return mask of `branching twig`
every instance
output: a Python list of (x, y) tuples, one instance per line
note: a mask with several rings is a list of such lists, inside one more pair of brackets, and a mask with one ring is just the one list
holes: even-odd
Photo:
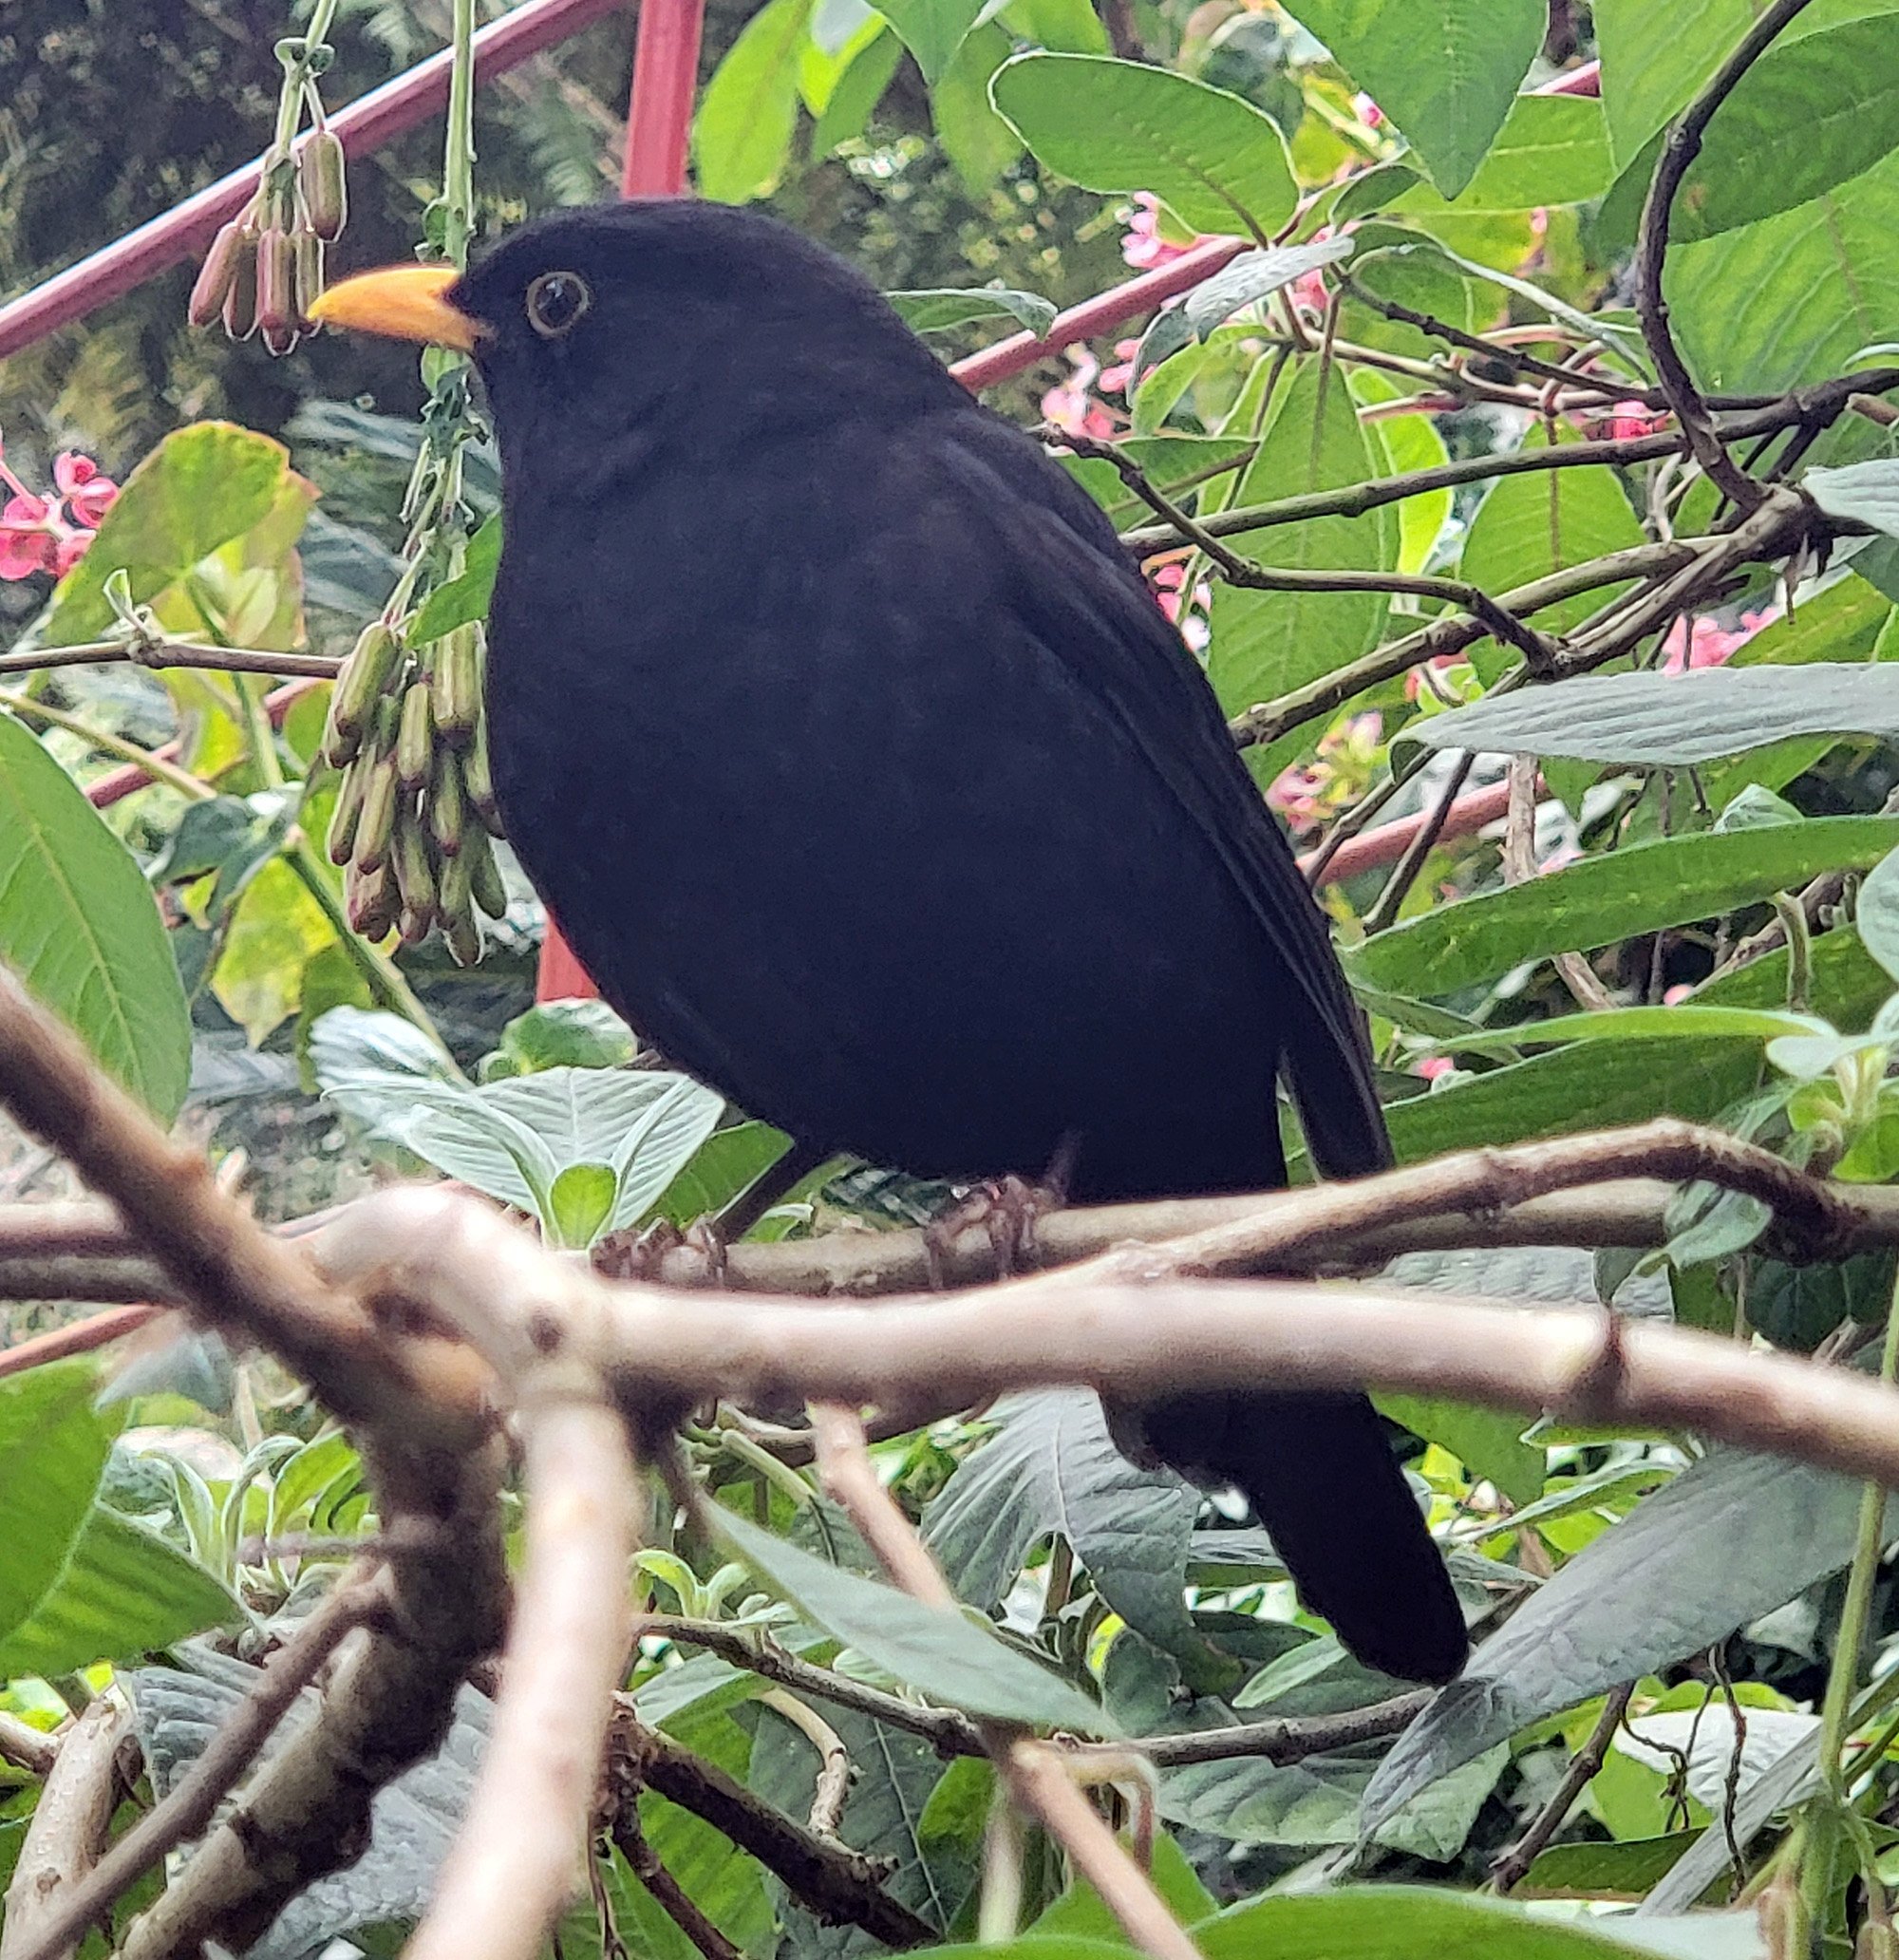
[(1601, 1769), (1615, 1732), (1631, 1699), (1633, 1683), (1610, 1688), (1595, 1728), (1568, 1764), (1554, 1791), (1514, 1844), (1493, 1863), (1488, 1876), (1497, 1894), (1509, 1894), (1521, 1880), (1561, 1826), (1580, 1794)]
[(636, 1801), (622, 1804), (612, 1825), (612, 1838), (633, 1874), (705, 1960), (741, 1960), (740, 1951), (713, 1923), (686, 1893), (644, 1835)]
[(64, 1899), (59, 1913), (46, 1922), (34, 1943), (5, 1951), (5, 1960), (48, 1960), (77, 1939), (86, 1927), (102, 1920), (113, 1903), (179, 1846), (199, 1836), (210, 1825), (219, 1804), (251, 1767), (285, 1715), (343, 1639), (392, 1599), (370, 1570), (345, 1576), (269, 1662), (254, 1687), (161, 1802), (128, 1832)]
[(1762, 487), (1734, 463), (1674, 340), (1663, 284), (1672, 206), (1686, 173), (1698, 156), (1709, 122), (1742, 77), (1808, 0), (1773, 0), (1669, 130), (1651, 181), (1641, 220), (1637, 258), (1637, 307), (1645, 341), (1655, 362), (1657, 373), (1695, 457), (1712, 481), (1742, 513), (1751, 513), (1760, 501)]
[(68, 1956), (92, 1922), (103, 1919), (117, 1892), (91, 1884), (120, 1797), (130, 1784), (123, 1758), (130, 1749), (136, 1762), (131, 1711), (119, 1694), (96, 1698), (62, 1739), (23, 1842), (0, 1914), (0, 1960), (33, 1960), (33, 1956)]
[[(1080, 1789), (1057, 1750), (1004, 1724), (978, 1722), (986, 1749), (1017, 1803), (1042, 1822), (1114, 1913), (1131, 1941), (1156, 1960), (1195, 1960), (1196, 1951), (1156, 1890)], [(891, 1577), (902, 1590), (952, 1614), (959, 1611), (953, 1594), (914, 1529), (877, 1479), (855, 1410), (841, 1404), (818, 1403), (812, 1408), (818, 1469), (828, 1490), (848, 1514)]]

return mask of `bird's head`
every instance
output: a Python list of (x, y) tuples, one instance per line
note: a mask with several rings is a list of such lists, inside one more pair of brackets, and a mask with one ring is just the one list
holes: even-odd
[(831, 413), (847, 399), (855, 413), (930, 396), (952, 383), (861, 275), (834, 254), (769, 217), (695, 199), (638, 199), (552, 214), (514, 232), (463, 275), (445, 266), (404, 265), (360, 274), (330, 287), (311, 311), (322, 323), (455, 348), (474, 356), (493, 402), (505, 452), (517, 435), (593, 436), (669, 411), (692, 414), (718, 403), (728, 426), (781, 425), (786, 415)]

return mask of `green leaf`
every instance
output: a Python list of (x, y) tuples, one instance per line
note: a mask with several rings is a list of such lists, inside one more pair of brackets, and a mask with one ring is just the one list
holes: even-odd
[[(1818, 936), (1813, 943), (1810, 989), (1812, 1009), (1837, 1027), (1866, 1027), (1892, 989), (1892, 981), (1867, 952), (1855, 929), (1844, 925)], [(1789, 956), (1785, 948), (1702, 984), (1693, 998), (1696, 1004), (1772, 1008), (1787, 1000)]]
[(724, 1105), (717, 1093), (677, 1073), (557, 1067), (473, 1087), (382, 1070), (340, 1071), (318, 1062), (326, 1095), (377, 1131), (445, 1172), (509, 1204), (532, 1211), (546, 1224), (555, 1223), (555, 1183), (573, 1165), (603, 1166), (615, 1181), (615, 1195), (602, 1229), (612, 1232), (633, 1224), (649, 1209), (711, 1133)]
[(770, 0), (746, 23), (705, 87), (692, 124), (692, 148), (697, 184), (702, 195), (719, 201), (741, 204), (771, 193), (789, 160), (799, 109), (799, 56), (806, 32), (812, 0)]
[(844, 143), (861, 138), (902, 57), (903, 47), (894, 35), (887, 32), (860, 49), (833, 88), (813, 129), (810, 151), (815, 161), (829, 156)]
[(1832, 1035), (1830, 1024), (1815, 1017), (1778, 1010), (1687, 1004), (1669, 1007), (1636, 1007), (1560, 1016), (1501, 1030), (1493, 1029), (1438, 1043), (1443, 1051), (1494, 1046), (1501, 1037), (1518, 1046), (1548, 1046), (1570, 1042), (1726, 1039), (1759, 1044), (1790, 1036)]
[(1899, 842), (1899, 819), (1830, 817), (1794, 825), (1655, 840), (1589, 858), (1512, 888), (1454, 902), (1375, 936), (1353, 954), (1353, 966), (1374, 988), (1429, 998), (1502, 974), (1522, 962), (1558, 952), (1585, 951), (1645, 933), (1710, 917), (1800, 885), (1826, 871), (1869, 867)]
[(1245, 252), (1188, 293), (1182, 311), (1195, 337), (1203, 341), (1233, 314), (1293, 283), (1311, 272), (1349, 257), (1356, 247), (1351, 237), (1336, 237), (1292, 246), (1274, 247)]
[[(1419, 413), (1382, 416), (1367, 425), (1367, 432), (1379, 454), (1379, 475), (1392, 475), (1442, 466), (1449, 459), (1445, 443), (1432, 416)], [(1409, 575), (1423, 572), (1453, 508), (1452, 492), (1446, 487), (1404, 499), (1398, 507), (1400, 531), (1397, 569)], [(1395, 401), (1402, 391), (1392, 378), (1370, 368), (1357, 368), (1352, 375), (1353, 395), (1362, 405)]]
[(9, 1550), (0, 1564), (0, 1639), (28, 1620), (58, 1577), (88, 1516), (123, 1410), (101, 1411), (94, 1406), (100, 1373), (92, 1356), (75, 1356), (0, 1379), (0, 1540)]
[(612, 1211), (618, 1182), (611, 1168), (602, 1163), (579, 1163), (567, 1165), (556, 1175), (549, 1191), (548, 1216), (551, 1242), (561, 1249), (585, 1250), (600, 1236)]
[[(1076, 1938), (1123, 1943), (1125, 1937), (1115, 1915), (1087, 1879), (1079, 1877), (1070, 1889), (1053, 1903), (1032, 1923), (1027, 1932), (1037, 1939)], [(1217, 1904), (1173, 1837), (1165, 1832), (1156, 1834), (1149, 1875), (1166, 1906), (1180, 1923), (1191, 1926), (1210, 1918)]]
[(1438, 1443), (1460, 1461), (1474, 1477), (1487, 1479), (1515, 1503), (1529, 1502), (1542, 1493), (1547, 1458), (1543, 1449), (1521, 1441), (1527, 1423), (1522, 1417), (1444, 1399), (1380, 1392), (1374, 1399), (1381, 1411), (1423, 1440)]
[[(1884, 458), (1835, 468), (1815, 468), (1806, 473), (1801, 486), (1823, 510), (1833, 516), (1866, 525), (1890, 537), (1899, 537), (1899, 459)], [(1895, 28), (1899, 28), (1899, 16), (1894, 19)]]
[(0, 955), (31, 993), (76, 1030), (103, 1068), (167, 1123), (182, 1104), (190, 1072), (190, 1025), (183, 989), (152, 892), (128, 851), (41, 743), (15, 720), (0, 714)]
[(1709, 390), (1777, 391), (1838, 373), (1852, 366), (1859, 349), (1890, 337), (1891, 322), (1899, 311), (1899, 155), (1894, 153), (1845, 185), (1777, 216), (1702, 241), (1675, 246), (1668, 254), (1665, 289), (1676, 331), (1698, 380)]
[(988, 1718), (1101, 1734), (1108, 1728), (1103, 1712), (1077, 1688), (1002, 1641), (985, 1622), (935, 1607), (829, 1563), (716, 1505), (710, 1508), (715, 1530), (726, 1546), (815, 1622), (894, 1677), (939, 1703)]
[(1582, 202), (1603, 195), (1615, 179), (1602, 103), (1587, 98), (1532, 94), (1516, 96), (1498, 136), (1468, 186), (1454, 200), (1446, 200), (1428, 187), (1419, 186), (1393, 198), (1385, 208), (1420, 217), (1449, 214), (1460, 217), (1480, 213), (1511, 213)]
[(958, 1596), (987, 1611), (1001, 1603), (1014, 1584), (1032, 1544), (1052, 1532), (1064, 1538), (1103, 1599), (1136, 1630), (1170, 1651), (1191, 1656), (1204, 1649), (1182, 1599), (1189, 1542), (1199, 1503), (1198, 1494), (1173, 1472), (1138, 1469), (1116, 1449), (1097, 1397), (1083, 1390), (1050, 1390), (1006, 1398), (988, 1412), (997, 1431), (963, 1461), (924, 1515), (924, 1533)]
[[(1617, 1938), (1626, 1922), (1612, 1921), (1613, 1932), (1591, 1924), (1536, 1915), (1511, 1905), (1467, 1894), (1405, 1885), (1376, 1885), (1269, 1897), (1237, 1907), (1194, 1928), (1194, 1936), (1206, 1960), (1622, 1960), (1656, 1950)], [(986, 1949), (985, 1960), (1008, 1960), (1009, 1948)], [(1741, 1960), (1748, 1948), (1727, 1949), (1727, 1960)]]
[(1891, 976), (1899, 980), (1899, 853), (1883, 858), (1861, 885), (1856, 914), (1859, 936), (1866, 952)]
[(1785, 1602), (1851, 1560), (1859, 1487), (1851, 1479), (1769, 1457), (1716, 1448), (1640, 1504), (1615, 1529), (1600, 1534), (1525, 1600), (1506, 1625), (1476, 1650), (1460, 1680), (1440, 1693), (1387, 1755), (1365, 1796), (1364, 1819), (1372, 1828), (1438, 1779), (1530, 1724), (1625, 1681), (1659, 1671)]
[[(1517, 475), (1498, 480), (1480, 504), (1464, 544), (1459, 568), (1461, 576), (1490, 593), (1504, 592), (1593, 558), (1644, 542), (1644, 533), (1614, 473), (1603, 465)], [(1538, 614), (1537, 626), (1558, 633), (1580, 622), (1626, 586), (1587, 593)], [(1548, 441), (1538, 432), (1526, 441), (1528, 449), (1548, 448)]]
[(1664, 1836), (1613, 1842), (1599, 1839), (1553, 1846), (1538, 1856), (1514, 1891), (1521, 1897), (1574, 1895), (1638, 1899), (1664, 1876), (1702, 1833), (1687, 1829)]
[(461, 573), (434, 589), (415, 616), (409, 636), (417, 644), (427, 643), (463, 624), (486, 618), (502, 545), (500, 515), (490, 515), (468, 540)]
[[(1709, 125), (1700, 156), (1681, 187), (1671, 235), (1683, 241), (1708, 236), (1787, 210), (1857, 177), (1899, 143), (1899, 12), (1860, 19), (1770, 48), (1744, 76)], [(1766, 154), (1777, 159), (1772, 170), (1758, 167)]]
[(149, 1530), (96, 1503), (88, 1511), (65, 1566), (27, 1620), (0, 1639), (0, 1678), (28, 1674), (53, 1677), (103, 1661), (124, 1661), (168, 1646), (192, 1633), (241, 1621), (244, 1611), (229, 1590), (212, 1574)]
[(1541, 0), (1295, 0), (1290, 10), (1326, 46), (1358, 86), (1371, 95), (1403, 133), (1440, 193), (1454, 198), (1472, 179), (1512, 107), (1516, 91), (1540, 46), (1548, 20)]
[(989, 85), (997, 71), (1015, 50), (1015, 44), (997, 23), (989, 22), (971, 32), (930, 92), (931, 118), (940, 145), (971, 193), (981, 195), (1022, 155), (1023, 141), (990, 104)]
[[(1755, 21), (1758, 11), (1752, 0), (1673, 0), (1664, 8), (1649, 0), (1596, 0), (1593, 15), (1602, 64), (1602, 90), (1618, 164), (1626, 169), (1682, 107), (1685, 106)], [(1786, 28), (1769, 60), (1802, 37), (1847, 20), (1893, 10), (1894, 0), (1816, 0)], [(1833, 77), (1813, 100), (1814, 106), (1832, 97), (1840, 78)], [(1729, 109), (1725, 106), (1715, 119), (1716, 129)]]
[[(1213, 592), (1208, 672), (1229, 714), (1314, 681), (1363, 652), (1377, 640), (1388, 605), (1380, 594), (1274, 593), (1242, 589), (1222, 583)], [(1308, 359), (1282, 389), (1282, 398), (1255, 458), (1233, 492), (1234, 503), (1348, 486), (1375, 474), (1373, 453), (1342, 376)], [(1396, 557), (1398, 527), (1387, 506), (1363, 518), (1320, 518), (1235, 540), (1235, 548), (1255, 560), (1298, 570), (1388, 570)]]
[[(127, 478), (85, 554), (57, 589), (41, 635), (45, 644), (61, 647), (100, 637), (113, 627), (116, 614), (103, 591), (108, 577), (123, 570), (134, 604), (154, 604), (165, 617), (165, 600), (191, 572), (220, 548), (271, 517), (289, 478), (289, 453), (280, 443), (225, 422), (197, 423), (165, 437)], [(194, 605), (183, 618), (166, 618), (166, 624), (197, 630), (202, 618)]]
[(1709, 1121), (1756, 1085), (1759, 1058), (1746, 1046), (1723, 1039), (1657, 1044), (1609, 1043), (1576, 1045), (1392, 1104), (1384, 1112), (1396, 1154), (1401, 1162), (1416, 1162), (1447, 1151), (1513, 1142), (1668, 1115)]
[(254, 1046), (259, 1045), (281, 1024), (300, 1009), (304, 975), (312, 961), (340, 941), (329, 916), (286, 859), (277, 857), (262, 865), (239, 895), (212, 975), (212, 989), (221, 1007), (242, 1027)]
[(1297, 195), (1283, 139), (1272, 121), (1241, 98), (1158, 67), (1104, 57), (1033, 52), (1005, 63), (990, 85), (993, 104), (1044, 165), (1085, 188), (1115, 195), (1149, 190), (1198, 232), (1246, 231), (1262, 239), (1291, 217)]
[(1676, 673), (1584, 674), (1553, 688), (1527, 688), (1419, 721), (1404, 730), (1407, 739), (1430, 747), (1531, 754), (1631, 764), (1686, 766), (1806, 734), (1899, 736), (1899, 671), (1890, 666), (1818, 662), (1798, 666), (1714, 667)]
[(876, 9), (888, 19), (915, 60), (927, 83), (933, 85), (946, 69), (983, 12), (982, 0), (880, 0)]
[(483, 1082), (528, 1074), (554, 1067), (611, 1068), (631, 1062), (637, 1045), (630, 1026), (602, 1000), (548, 1001), (507, 1022), (496, 1050), (482, 1060), (481, 1076)]
[(763, 1122), (748, 1121), (713, 1132), (668, 1186), (657, 1203), (656, 1214), (683, 1227), (724, 1207), (779, 1160), (789, 1147), (789, 1140), (780, 1132)]
[(886, 298), (914, 332), (923, 333), (944, 330), (978, 321), (1006, 319), (1039, 336), (1046, 332), (1058, 311), (1052, 302), (1039, 295), (1011, 289), (981, 288), (977, 289), (923, 289), (885, 293)]

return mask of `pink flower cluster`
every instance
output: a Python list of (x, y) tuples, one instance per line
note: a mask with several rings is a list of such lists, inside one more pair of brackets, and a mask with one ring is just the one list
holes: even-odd
[(1375, 710), (1344, 718), (1319, 740), (1312, 763), (1288, 766), (1269, 786), (1266, 799), (1297, 834), (1308, 833), (1359, 799), (1369, 784), (1382, 741), (1382, 715)]
[(61, 451), (53, 462), (54, 492), (47, 497), (28, 490), (0, 454), (0, 481), (10, 494), (0, 511), (0, 580), (17, 581), (42, 571), (60, 578), (81, 558), (118, 493), (118, 483), (101, 474), (91, 459), (73, 451)]

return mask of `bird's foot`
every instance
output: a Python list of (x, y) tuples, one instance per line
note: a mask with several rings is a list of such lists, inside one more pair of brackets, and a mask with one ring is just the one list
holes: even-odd
[[(593, 1269), (604, 1277), (624, 1280), (724, 1286), (726, 1277), (727, 1243), (714, 1220), (703, 1217), (683, 1232), (671, 1219), (660, 1218), (643, 1230), (609, 1234), (594, 1244), (589, 1256)], [(697, 1261), (698, 1271), (689, 1270), (675, 1254), (689, 1254)]]
[(925, 1256), (932, 1290), (943, 1291), (956, 1278), (958, 1242), (968, 1233), (981, 1227), (989, 1241), (993, 1276), (1007, 1277), (1037, 1266), (1035, 1236), (1039, 1218), (1065, 1204), (1066, 1166), (1059, 1159), (1045, 1180), (1037, 1183), (1012, 1174), (979, 1184), (924, 1229)]

